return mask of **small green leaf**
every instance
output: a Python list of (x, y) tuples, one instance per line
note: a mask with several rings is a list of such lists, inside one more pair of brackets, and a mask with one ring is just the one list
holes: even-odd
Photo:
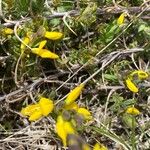
[(138, 126), (137, 122), (135, 118), (135, 116), (125, 113), (124, 113), (122, 117), (122, 121), (123, 121), (125, 125), (132, 129), (132, 128), (136, 128)]
[(138, 32), (144, 31), (146, 27), (145, 23), (144, 25), (143, 23), (141, 26), (140, 24), (140, 28), (139, 26)]
[(117, 76), (110, 74), (104, 74), (104, 78), (108, 80), (115, 81), (117, 81)]

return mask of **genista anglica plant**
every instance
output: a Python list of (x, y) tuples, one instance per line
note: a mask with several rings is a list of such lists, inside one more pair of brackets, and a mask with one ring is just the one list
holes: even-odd
[(0, 34), (0, 102), (0, 110), (1, 142), (4, 149), (39, 149), (43, 148), (50, 149), (90, 150), (124, 149), (126, 150), (149, 149), (149, 137), (148, 133), (149, 129), (148, 123), (149, 119), (149, 71), (150, 73), (149, 52), (150, 47), (149, 40), (149, 3), (141, 0), (135, 1), (95, 1), (83, 0), (78, 1), (66, 0), (31, 0), (5, 0), (0, 2), (0, 13), (1, 19)]

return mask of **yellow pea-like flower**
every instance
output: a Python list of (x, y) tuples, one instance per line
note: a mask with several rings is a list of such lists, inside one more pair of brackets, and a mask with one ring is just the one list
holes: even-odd
[(42, 97), (41, 99), (40, 97), (40, 100), (37, 104), (33, 104), (29, 105), (21, 110), (21, 114), (25, 116), (29, 116), (29, 120), (32, 121), (38, 120), (39, 119), (43, 116), (48, 116), (50, 112), (51, 113), (53, 110), (54, 106), (53, 101), (47, 98)]
[(58, 40), (58, 39), (62, 38), (63, 34), (60, 32), (50, 32), (46, 31), (44, 36), (49, 39), (52, 40)]
[(40, 108), (41, 111), (43, 116), (46, 116), (53, 111), (54, 106), (53, 101), (47, 98), (42, 97), (39, 102)]
[(60, 57), (56, 54), (46, 49), (33, 48), (31, 49), (32, 53), (33, 53), (43, 58), (45, 58), (56, 59)]
[(3, 31), (3, 33), (7, 35), (8, 34), (9, 35), (14, 33), (14, 31), (10, 28), (4, 28)]
[(125, 19), (126, 13), (122, 13), (117, 20), (117, 25), (122, 25), (123, 24)]
[(79, 96), (81, 92), (84, 87), (84, 84), (81, 84), (75, 88), (70, 92), (65, 100), (65, 104), (68, 105), (69, 105), (75, 101)]
[(135, 75), (137, 75), (139, 80), (140, 78), (141, 80), (144, 79), (148, 78), (149, 75), (147, 75), (149, 74), (144, 71), (140, 70), (136, 70), (134, 71), (129, 75), (132, 77)]
[(33, 53), (43, 58), (45, 58), (56, 59), (60, 57), (56, 54), (46, 49), (43, 49), (44, 45), (45, 46), (47, 42), (48, 41), (44, 40), (39, 43), (39, 47), (37, 48), (33, 48), (31, 49), (32, 53)]
[(21, 110), (21, 114), (25, 116), (30, 116), (34, 113), (33, 112), (41, 110), (40, 109), (40, 105), (38, 104), (33, 104), (29, 105)]
[(35, 111), (30, 115), (29, 120), (30, 121), (35, 121), (41, 118), (42, 117), (42, 113), (41, 110), (37, 110), (39, 111)]
[(63, 115), (59, 115), (57, 118), (56, 127), (56, 131), (58, 135), (62, 140), (64, 146), (66, 147), (67, 145), (67, 136), (70, 134), (75, 134), (75, 131), (71, 122), (67, 121), (64, 120), (62, 116)]
[(67, 138), (67, 134), (65, 130), (64, 129), (64, 121), (62, 116), (61, 115), (57, 117), (56, 127), (56, 131), (58, 135), (62, 140), (64, 146), (67, 146), (67, 140), (66, 142)]
[(148, 74), (146, 72), (142, 71), (138, 71), (138, 75), (139, 79), (144, 79), (148, 78)]
[(133, 115), (139, 115), (140, 113), (140, 112), (137, 108), (133, 107), (129, 107), (128, 109), (127, 107), (126, 113)]
[(82, 115), (86, 120), (91, 120), (92, 118), (92, 116), (90, 112), (85, 108), (82, 108), (82, 107), (78, 109), (77, 112), (78, 113)]
[(134, 92), (132, 93), (137, 93), (139, 91), (135, 84), (130, 80), (130, 78), (126, 79), (125, 83), (126, 81), (126, 85), (130, 91)]
[(93, 150), (108, 150), (104, 145), (97, 143), (96, 143), (93, 148)]

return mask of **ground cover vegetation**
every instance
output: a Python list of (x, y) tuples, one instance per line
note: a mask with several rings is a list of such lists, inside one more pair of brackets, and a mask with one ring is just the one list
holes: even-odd
[(129, 1), (117, 0), (34, 0), (0, 0), (0, 17), (1, 21), (0, 30), (0, 145), (2, 149), (28, 150), (54, 150), (58, 149), (81, 150), (149, 150), (150, 146), (150, 89), (150, 0), (133, 0)]

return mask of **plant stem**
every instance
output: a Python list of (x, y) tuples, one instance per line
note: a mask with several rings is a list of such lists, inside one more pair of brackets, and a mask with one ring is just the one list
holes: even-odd
[(136, 143), (135, 134), (135, 120), (133, 119), (135, 119), (133, 115), (132, 120), (132, 132), (131, 130), (132, 133), (131, 138), (132, 150), (136, 150), (136, 146), (135, 143), (136, 145), (135, 141)]

